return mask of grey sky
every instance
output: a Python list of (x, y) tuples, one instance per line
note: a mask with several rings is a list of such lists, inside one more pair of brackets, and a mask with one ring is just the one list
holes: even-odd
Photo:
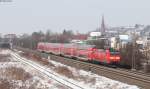
[(101, 22), (101, 17), (103, 13), (105, 17), (106, 26), (127, 26), (137, 24), (135, 23), (142, 24), (146, 24), (144, 25), (150, 24), (150, 1), (148, 0), (14, 0), (12, 1), (14, 2), (0, 3), (0, 33), (18, 33), (16, 34), (23, 33), (30, 33), (34, 31), (38, 31), (40, 30), (47, 31), (45, 30), (50, 29), (54, 32), (58, 32), (63, 30), (64, 29), (68, 29), (68, 30), (72, 29), (74, 31), (84, 32), (84, 33), (88, 31), (93, 30), (100, 26)]

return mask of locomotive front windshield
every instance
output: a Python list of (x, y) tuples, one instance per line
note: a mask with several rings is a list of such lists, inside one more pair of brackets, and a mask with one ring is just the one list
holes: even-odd
[(119, 55), (120, 53), (120, 52), (112, 48), (109, 48), (110, 54), (113, 55)]

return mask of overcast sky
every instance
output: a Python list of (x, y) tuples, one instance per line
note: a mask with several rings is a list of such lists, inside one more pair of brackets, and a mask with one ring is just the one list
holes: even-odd
[(150, 24), (150, 1), (148, 0), (12, 0), (12, 2), (0, 2), (0, 33), (18, 33), (16, 34), (25, 33), (30, 33), (34, 31), (40, 31), (38, 30), (47, 31), (45, 30), (50, 29), (54, 32), (60, 32), (64, 29), (72, 30), (75, 31), (84, 32), (84, 33), (88, 31), (94, 30), (98, 27), (100, 27), (101, 21), (101, 17), (104, 13), (105, 21), (106, 25), (110, 27), (119, 26), (127, 26), (131, 25), (131, 26), (137, 23), (140, 24), (146, 24), (144, 25)]

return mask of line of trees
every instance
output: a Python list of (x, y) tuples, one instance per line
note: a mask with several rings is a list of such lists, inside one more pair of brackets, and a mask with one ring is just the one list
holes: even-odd
[[(30, 35), (28, 34), (24, 34), (18, 38), (16, 38), (13, 40), (13, 44), (19, 46), (26, 48), (35, 49), (36, 49), (38, 41), (39, 42), (45, 42), (60, 43), (68, 43), (76, 36), (78, 36), (71, 30), (66, 30), (64, 29), (62, 33), (55, 33), (50, 30), (47, 30), (46, 33), (42, 32), (43, 31), (34, 32)], [(81, 34), (85, 36), (87, 35), (85, 34)]]

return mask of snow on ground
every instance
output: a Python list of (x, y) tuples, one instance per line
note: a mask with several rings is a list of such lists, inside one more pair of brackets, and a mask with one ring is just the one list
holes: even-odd
[(0, 49), (0, 54), (3, 55), (7, 55), (11, 52), (8, 50)]
[(79, 76), (81, 76), (81, 77), (86, 79), (83, 80), (82, 78), (81, 80), (77, 79), (73, 80), (65, 76), (62, 76), (68, 78), (68, 80), (72, 80), (74, 82), (80, 84), (78, 85), (82, 85), (92, 89), (138, 89), (140, 88), (134, 85), (130, 85), (117, 81), (107, 78), (103, 76), (100, 76), (96, 74), (93, 74), (93, 73), (82, 70), (81, 70), (68, 66), (65, 65), (51, 60), (48, 61), (50, 62), (56, 66), (57, 67), (59, 66), (68, 68), (74, 75), (75, 76), (79, 77), (80, 78)]
[[(51, 66), (47, 65), (43, 66), (46, 68), (47, 68), (48, 71), (52, 72), (57, 75), (58, 75), (64, 79), (65, 79), (71, 82), (79, 85), (82, 86), (87, 89), (138, 89), (140, 88), (134, 85), (131, 85), (127, 84), (117, 81), (101, 76), (94, 74), (90, 72), (85, 72), (87, 71), (77, 69), (63, 64), (50, 60), (48, 60), (50, 65)], [(33, 59), (27, 58), (29, 61), (29, 59), (31, 60)]]
[[(64, 86), (61, 84), (60, 84), (54, 80), (51, 79), (35, 70), (35, 69), (29, 66), (18, 61), (11, 56), (10, 55), (10, 50), (4, 50), (0, 49), (0, 89), (68, 89), (68, 88)], [(6, 61), (3, 59), (8, 59), (8, 58), (11, 60), (6, 60)], [(1, 63), (1, 59), (3, 60)]]

